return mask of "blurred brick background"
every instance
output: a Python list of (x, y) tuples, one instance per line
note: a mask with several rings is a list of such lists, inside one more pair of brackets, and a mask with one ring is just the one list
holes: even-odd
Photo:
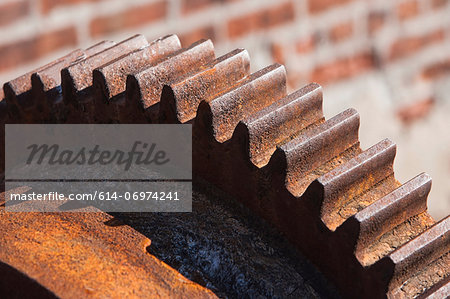
[(433, 187), (429, 202), (431, 214), (438, 219), (450, 212), (450, 0), (308, 0), (282, 1), (264, 0), (29, 0), (0, 0), (0, 81), (4, 82), (64, 54), (75, 47), (86, 47), (104, 39), (120, 40), (136, 33), (143, 33), (149, 40), (171, 33), (177, 33), (185, 46), (201, 38), (212, 38), (219, 56), (237, 47), (247, 48), (252, 58), (252, 69), (256, 70), (275, 61), (285, 64), (288, 72), (290, 90), (298, 88), (310, 81), (317, 82), (324, 86), (326, 116), (330, 117), (350, 106), (357, 108), (361, 115), (361, 140), (365, 148), (388, 136), (398, 144), (396, 166), (397, 178), (404, 182), (424, 170), (433, 176)]

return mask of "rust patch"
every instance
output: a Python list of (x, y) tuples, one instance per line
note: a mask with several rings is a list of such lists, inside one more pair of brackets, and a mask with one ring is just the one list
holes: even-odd
[[(102, 212), (76, 213), (10, 213), (0, 210), (0, 231), (2, 238), (0, 245), (0, 260), (24, 274), (57, 296), (63, 298), (83, 298), (106, 297), (114, 298), (135, 297), (146, 297), (211, 298), (216, 297), (213, 293), (185, 278), (180, 274), (147, 252), (146, 248), (150, 245), (150, 240), (127, 226), (108, 226), (103, 223), (111, 220), (112, 216)], [(14, 288), (7, 290), (2, 290), (3, 295), (14, 295)]]
[[(280, 231), (326, 273), (341, 273), (327, 276), (340, 288), (343, 295), (354, 297), (381, 297), (398, 294), (428, 296), (434, 292), (440, 294), (447, 289), (449, 270), (445, 266), (448, 260), (449, 242), (448, 218), (436, 224), (426, 212), (426, 198), (431, 180), (424, 174), (402, 186), (394, 178), (392, 166), (396, 146), (387, 139), (365, 151), (360, 148), (358, 139), (359, 117), (356, 111), (350, 109), (329, 120), (323, 120), (320, 87), (313, 84), (286, 97), (286, 74), (283, 66), (276, 64), (250, 75), (248, 52), (238, 49), (216, 59), (211, 41), (201, 41), (188, 48), (171, 52), (172, 46), (179, 46), (173, 36), (168, 48), (149, 45), (143, 36), (137, 35), (116, 45), (105, 42), (85, 51), (86, 58), (79, 59), (75, 51), (73, 64), (61, 59), (4, 85), (5, 100), (0, 102), (0, 110), (3, 123), (38, 122), (73, 123), (150, 122), (193, 124), (193, 171), (196, 177), (202, 178), (233, 196)], [(0, 256), (14, 268), (33, 278), (53, 293), (82, 296), (87, 294), (94, 296), (104, 288), (108, 294), (132, 295), (131, 290), (144, 291), (159, 296), (213, 295), (187, 281), (146, 254), (142, 244), (149, 241), (124, 225), (114, 225), (105, 214), (14, 214), (1, 212), (0, 219), (5, 239)], [(30, 99), (30, 92), (39, 94), (38, 103), (50, 102), (49, 109), (33, 109), (34, 117), (20, 103), (32, 103), (29, 107), (38, 107)], [(104, 267), (94, 286), (77, 274), (89, 276), (97, 270), (95, 264)], [(162, 51), (153, 61), (146, 60), (143, 54), (154, 46)], [(49, 250), (51, 256), (40, 252), (41, 247)], [(68, 255), (56, 255), (59, 247)], [(62, 67), (62, 76), (59, 80), (56, 73)], [(86, 255), (94, 247), (96, 254)], [(130, 289), (130, 279), (122, 273), (133, 276)], [(32, 86), (30, 79), (33, 72), (35, 80)], [(57, 275), (65, 278), (56, 282)], [(18, 250), (28, 253), (17, 255)]]

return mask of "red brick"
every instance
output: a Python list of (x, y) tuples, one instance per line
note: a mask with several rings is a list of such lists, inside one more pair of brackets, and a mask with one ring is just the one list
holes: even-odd
[(250, 13), (250, 14), (238, 17), (233, 19), (228, 22), (228, 34), (230, 38), (236, 38), (258, 30), (267, 29), (274, 27), (293, 21), (295, 17), (294, 11), (294, 7), (292, 2), (287, 2), (280, 5), (278, 5), (259, 11)]
[(310, 0), (308, 1), (309, 11), (312, 13), (319, 13), (327, 10), (331, 8), (336, 7), (343, 4), (351, 2), (353, 0)]
[(431, 6), (436, 9), (442, 8), (442, 7), (446, 6), (449, 2), (449, 0), (432, 0), (431, 2)]
[(14, 2), (10, 2), (3, 4), (0, 5), (0, 26), (3, 26), (14, 22), (28, 15), (30, 11), (30, 5), (29, 1), (12, 1)]
[(295, 49), (297, 53), (301, 54), (305, 54), (313, 51), (315, 47), (315, 38), (312, 36), (311, 36), (307, 38), (299, 41), (295, 44)]
[(311, 73), (310, 77), (310, 81), (319, 83), (320, 84), (333, 82), (348, 78), (356, 75), (366, 71), (374, 67), (374, 58), (372, 54), (368, 53), (362, 53), (351, 57), (343, 58), (327, 64), (319, 66)]
[(195, 42), (201, 39), (211, 39), (214, 43), (216, 40), (216, 34), (213, 26), (208, 26), (200, 28), (199, 28), (189, 32), (179, 35), (179, 38), (183, 47), (186, 47)]
[(435, 79), (438, 77), (445, 75), (450, 75), (450, 58), (449, 60), (438, 62), (429, 66), (424, 69), (421, 76), (427, 79)]
[(397, 15), (400, 20), (403, 20), (411, 18), (419, 14), (419, 3), (415, 0), (411, 0), (409, 1), (405, 1), (397, 5), (396, 12), (397, 10)]
[(425, 47), (443, 40), (444, 38), (444, 33), (442, 29), (437, 31), (433, 32), (426, 35), (403, 38), (396, 41), (391, 45), (390, 54), (390, 59), (398, 59), (412, 54), (416, 52)]
[(218, 4), (223, 4), (240, 1), (241, 0), (183, 0), (182, 3), (182, 12), (183, 14), (187, 14), (201, 10), (212, 6)]
[(427, 98), (429, 99), (422, 100), (401, 108), (397, 110), (396, 116), (406, 125), (409, 125), (416, 121), (424, 118), (428, 116), (436, 101), (432, 98)]
[(97, 37), (101, 35), (112, 33), (157, 21), (165, 18), (168, 11), (168, 4), (166, 0), (163, 1), (153, 2), (149, 4), (131, 8), (112, 15), (102, 16), (95, 19), (90, 23), (90, 32), (93, 37)]
[(40, 5), (41, 11), (45, 14), (49, 12), (56, 7), (62, 6), (73, 5), (86, 2), (98, 2), (103, 0), (41, 0)]
[(298, 90), (298, 88), (305, 85), (309, 83), (307, 80), (308, 78), (305, 77), (305, 74), (298, 71), (291, 70), (290, 68), (287, 68), (287, 81), (288, 89), (291, 90)]
[(352, 36), (353, 32), (353, 23), (351, 22), (345, 22), (332, 27), (329, 33), (329, 38), (334, 42), (338, 42), (347, 39)]
[(282, 44), (273, 42), (271, 45), (270, 50), (274, 61), (281, 64), (285, 64), (285, 57), (284, 48)]
[(69, 27), (59, 30), (42, 34), (27, 40), (23, 40), (0, 46), (0, 71), (10, 69), (18, 65), (30, 62), (57, 50), (67, 47), (74, 47), (77, 43), (77, 37), (75, 27)]
[(369, 33), (372, 34), (379, 30), (381, 28), (382, 28), (385, 23), (387, 17), (387, 13), (383, 11), (373, 11), (372, 13), (371, 11), (368, 17), (368, 25)]

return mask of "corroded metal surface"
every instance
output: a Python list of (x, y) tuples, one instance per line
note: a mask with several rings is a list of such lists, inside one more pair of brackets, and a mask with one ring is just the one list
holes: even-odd
[(211, 40), (201, 40), (187, 48), (176, 52), (162, 60), (158, 63), (140, 71), (130, 75), (127, 80), (127, 88), (128, 92), (126, 98), (127, 103), (132, 103), (137, 104), (145, 110), (146, 118), (148, 122), (157, 122), (159, 114), (159, 103), (162, 89), (164, 85), (189, 72), (197, 69), (215, 58), (214, 48)]
[[(132, 297), (149, 298), (165, 298), (169, 297), (186, 298), (216, 298), (213, 293), (184, 277), (176, 271), (147, 252), (150, 240), (128, 226), (114, 226), (110, 215), (103, 212), (75, 213), (10, 213), (0, 210), (0, 232), (1, 236), (0, 249), (0, 289), (2, 297), (19, 297), (18, 294), (27, 297), (35, 296), (34, 288), (41, 291), (41, 297), (84, 298), (88, 297), (103, 298), (128, 298)], [(46, 292), (38, 287), (16, 290), (23, 284), (37, 283), (48, 291)], [(10, 282), (10, 274), (21, 277), (8, 286), (6, 281)], [(1, 197), (6, 196), (2, 192)]]
[[(276, 228), (314, 263), (337, 285), (343, 295), (351, 297), (428, 297), (448, 295), (449, 261), (449, 217), (436, 224), (426, 211), (426, 200), (431, 184), (430, 178), (423, 174), (402, 185), (394, 178), (393, 165), (396, 149), (394, 143), (386, 139), (366, 150), (360, 149), (358, 137), (359, 115), (355, 110), (349, 109), (328, 120), (323, 118), (321, 87), (314, 83), (287, 96), (286, 74), (283, 66), (275, 64), (249, 75), (249, 57), (245, 50), (236, 50), (216, 59), (211, 41), (202, 41), (181, 50), (175, 36), (167, 37), (150, 44), (140, 35), (103, 50), (93, 50), (88, 57), (68, 63), (64, 58), (4, 86), (7, 105), (3, 106), (4, 122), (130, 122), (193, 123), (193, 169), (195, 177), (201, 177), (239, 201)], [(27, 97), (35, 89), (39, 103), (56, 101), (53, 89), (62, 96), (63, 109), (45, 109), (32, 117), (18, 99)], [(62, 81), (54, 77), (62, 67)], [(42, 74), (47, 73), (50, 79), (44, 82)], [(146, 55), (151, 52), (154, 57), (147, 60)]]
[(83, 60), (75, 63), (62, 71), (63, 83), (63, 91), (66, 91), (65, 96), (76, 94), (82, 92), (83, 90), (92, 86), (93, 73), (94, 69), (100, 67), (110, 61), (118, 58), (128, 53), (133, 52), (149, 45), (147, 41), (142, 35), (136, 35), (128, 39), (110, 47), (102, 51), (97, 52)]
[[(136, 35), (102, 51), (97, 52), (83, 60), (76, 62), (70, 66), (61, 70), (62, 83), (61, 87), (64, 101), (68, 109), (65, 111), (64, 120), (70, 123), (97, 122), (104, 122), (103, 116), (107, 113), (100, 113), (101, 109), (106, 107), (105, 103), (95, 95), (95, 90), (92, 83), (93, 79), (93, 70), (128, 53), (131, 53), (149, 45), (147, 41), (142, 35)], [(80, 110), (85, 111), (82, 115), (75, 113)]]
[(154, 41), (147, 46), (143, 48), (122, 56), (99, 67), (94, 70), (93, 73), (94, 86), (101, 89), (106, 100), (111, 100), (112, 98), (125, 91), (127, 75), (137, 72), (153, 64), (164, 57), (173, 53), (181, 48), (180, 41), (176, 35), (170, 35)]
[[(326, 224), (329, 229), (334, 230), (344, 222), (350, 215), (354, 214), (355, 209), (360, 209), (371, 204), (377, 199), (385, 185), (381, 184), (385, 179), (393, 176), (393, 163), (396, 151), (396, 146), (389, 140), (384, 140), (353, 158), (346, 163), (335, 168), (317, 179), (323, 192), (323, 197), (319, 204), (322, 221)], [(380, 188), (375, 199), (368, 191)], [(358, 206), (352, 208), (351, 204), (356, 198)], [(396, 187), (394, 179), (393, 183), (389, 185), (389, 189)], [(378, 183), (380, 187), (375, 187)]]
[(281, 144), (283, 140), (287, 140), (293, 136), (298, 132), (315, 123), (323, 121), (321, 87), (314, 83), (312, 83), (267, 107), (242, 120), (238, 125), (236, 130), (244, 130), (244, 134), (248, 135), (248, 149), (250, 158), (255, 165), (262, 166), (268, 163), (271, 156), (276, 149), (276, 144)]
[(37, 73), (43, 70), (51, 68), (54, 66), (60, 66), (76, 60), (85, 55), (81, 50), (75, 50), (67, 55), (31, 72), (30, 72), (19, 77), (4, 84), (5, 99), (8, 107), (8, 112), (10, 115), (10, 122), (23, 123), (29, 123), (33, 121), (33, 117), (31, 112), (35, 106), (35, 100), (32, 91), (32, 84), (31, 77), (33, 73)]
[[(404, 222), (405, 220), (425, 212), (426, 210), (426, 199), (431, 187), (431, 178), (425, 174), (421, 174), (406, 183), (387, 195), (355, 214), (346, 224), (350, 226), (354, 225), (357, 230), (357, 239), (353, 240), (356, 244), (356, 257), (365, 265), (366, 255), (374, 252), (364, 250), (374, 243), (382, 236)], [(352, 220), (356, 222), (352, 224)]]
[(325, 162), (330, 160), (342, 153), (358, 144), (359, 114), (353, 109), (349, 109), (326, 121), (310, 129), (305, 130), (305, 132), (283, 144), (278, 147), (274, 154), (272, 164), (281, 164), (285, 165), (286, 171), (286, 187), (294, 194), (301, 195), (310, 182), (308, 177), (307, 181), (303, 180), (299, 173), (307, 176)]
[(193, 195), (193, 213), (116, 213), (116, 217), (151, 239), (150, 252), (171, 266), (179, 270), (185, 277), (206, 287), (222, 298), (339, 298), (336, 291), (305, 257), (299, 253), (274, 229), (250, 212), (243, 209), (224, 194), (221, 194), (213, 187), (195, 181)]
[(190, 72), (185, 75), (171, 81), (165, 87), (166, 91), (162, 93), (161, 99), (160, 122), (183, 123), (187, 123), (194, 119), (199, 105), (201, 101), (211, 99), (220, 92), (230, 89), (235, 84), (249, 74), (250, 64), (249, 56), (247, 51), (242, 49), (237, 49), (224, 55), (205, 65), (202, 69)]

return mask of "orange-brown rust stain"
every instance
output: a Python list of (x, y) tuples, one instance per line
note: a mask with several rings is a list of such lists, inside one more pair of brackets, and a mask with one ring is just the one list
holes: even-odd
[(449, 278), (446, 272), (450, 263), (450, 252), (440, 257), (436, 260), (429, 264), (424, 266), (419, 272), (418, 275), (412, 277), (404, 282), (400, 287), (390, 291), (393, 298), (415, 298), (419, 296), (423, 291), (429, 289), (434, 285), (445, 279), (445, 277)]
[(294, 175), (290, 178), (288, 178), (287, 184), (293, 186), (290, 190), (296, 196), (301, 196), (310, 184), (316, 179), (327, 173), (338, 166), (346, 163), (356, 156), (362, 152), (359, 142), (349, 147), (345, 151), (337, 156), (313, 169), (313, 170), (299, 178)]
[(374, 184), (367, 189), (363, 189), (365, 186), (358, 188), (359, 189), (350, 193), (356, 195), (350, 198), (349, 202), (345, 202), (336, 209), (336, 222), (334, 225), (335, 229), (340, 225), (347, 219), (367, 207), (373, 203), (378, 199), (382, 198), (386, 195), (391, 192), (396, 188), (400, 186), (395, 179), (393, 175), (391, 175), (386, 178)]
[(383, 235), (371, 245), (357, 253), (358, 260), (360, 261), (363, 266), (369, 266), (373, 264), (396, 249), (417, 236), (433, 225), (434, 221), (428, 213), (424, 212), (411, 218), (397, 226)]
[(212, 292), (190, 281), (164, 263), (148, 253), (146, 249), (150, 244), (150, 240), (126, 225), (118, 226), (109, 226), (104, 223), (113, 217), (103, 212), (79, 213), (16, 213), (0, 210), (0, 232), (2, 239), (0, 246), (0, 260), (20, 271), (60, 297), (65, 298), (87, 297), (128, 298), (144, 297), (149, 298), (170, 297), (199, 298), (216, 297)]
[(326, 223), (329, 228), (334, 231), (338, 227), (347, 219), (351, 216), (357, 213), (394, 190), (401, 185), (397, 182), (392, 174), (383, 179), (380, 180), (380, 176), (374, 176), (371, 172), (354, 184), (340, 196), (337, 199), (335, 207), (329, 211), (326, 217), (327, 223)]

